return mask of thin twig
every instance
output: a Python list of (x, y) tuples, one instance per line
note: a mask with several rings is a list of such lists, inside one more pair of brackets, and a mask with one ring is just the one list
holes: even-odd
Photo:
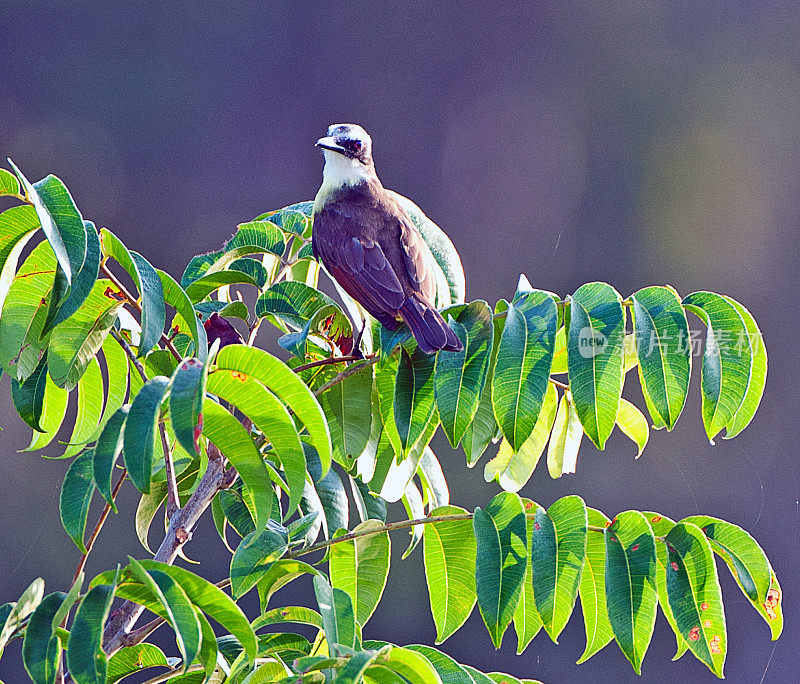
[(72, 584), (74, 584), (83, 570), (89, 555), (98, 536), (112, 508), (112, 503), (115, 499), (127, 474), (127, 471), (124, 467), (119, 478), (114, 487), (111, 494), (111, 502), (106, 503), (90, 536), (85, 545), (86, 551), (82, 555), (74, 575)]
[(355, 361), (368, 360), (378, 356), (378, 352), (366, 355), (353, 355), (334, 357), (330, 357), (311, 362), (298, 366), (293, 369), (294, 373), (299, 373), (305, 370), (316, 367), (338, 363)]
[(550, 376), (549, 380), (552, 384), (566, 391), (570, 390), (569, 384), (559, 381), (551, 377)]
[(357, 364), (353, 364), (333, 378), (325, 383), (313, 392), (317, 397), (327, 390), (336, 385), (355, 373), (376, 363), (378, 359), (378, 355), (371, 358), (366, 359), (364, 363)]
[[(135, 309), (141, 314), (142, 307), (137, 298), (132, 295), (122, 283), (110, 270), (104, 261), (100, 265), (101, 272), (119, 289), (122, 294)], [(176, 359), (180, 361), (182, 357), (173, 344), (167, 335), (161, 332), (161, 341)]]

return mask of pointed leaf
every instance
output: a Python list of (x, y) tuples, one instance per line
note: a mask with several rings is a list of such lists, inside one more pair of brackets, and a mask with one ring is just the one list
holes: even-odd
[(282, 400), (308, 429), (312, 442), (321, 460), (322, 474), (327, 473), (331, 462), (331, 441), (327, 423), (322, 409), (311, 391), (304, 382), (283, 363), (263, 350), (241, 345), (229, 345), (220, 350), (216, 360), (217, 368), (247, 373), (263, 384)]
[(178, 325), (179, 331), (186, 331), (194, 341), (194, 355), (204, 362), (207, 356), (208, 343), (204, 326), (199, 320), (191, 301), (186, 293), (170, 275), (163, 271), (155, 269), (162, 283), (165, 302), (174, 308), (176, 312), (176, 318), (171, 325)]
[(123, 431), (126, 419), (130, 409), (130, 405), (126, 405), (116, 411), (107, 422), (99, 436), (93, 452), (93, 478), (100, 492), (116, 511), (116, 507), (112, 499), (112, 477), (117, 458), (122, 452), (124, 442)]
[(206, 389), (208, 374), (208, 365), (196, 358), (191, 358), (183, 360), (172, 375), (169, 399), (170, 418), (175, 436), (182, 447), (192, 456), (199, 456), (200, 452), (199, 441), (203, 424), (203, 405)]
[(319, 308), (326, 305), (335, 304), (334, 300), (318, 290), (299, 281), (283, 281), (273, 285), (261, 294), (256, 302), (255, 313), (258, 318), (271, 315), (297, 328), (302, 328)]
[(208, 382), (208, 391), (231, 404), (252, 420), (253, 424), (263, 433), (272, 445), (280, 460), (290, 492), (290, 497), (287, 506), (287, 516), (292, 514), (299, 505), (305, 482), (306, 470), (306, 460), (301, 442), (295, 425), (283, 404), (256, 379), (240, 371), (216, 370), (210, 376)]
[(412, 353), (402, 348), (395, 384), (394, 405), (394, 417), (403, 451), (403, 456), (407, 456), (410, 450), (421, 437), (435, 409), (434, 386), (434, 375), (435, 357), (424, 353), (416, 347)]
[(526, 572), (521, 595), (513, 620), (515, 631), (517, 635), (517, 655), (521, 655), (541, 628), (543, 623), (536, 607), (533, 592), (533, 570), (531, 557), (532, 553), (532, 535), (535, 523), (535, 511), (541, 509), (536, 503), (529, 499), (523, 498), (522, 502), (526, 513), (526, 524), (528, 548), (529, 552), (526, 565)]
[[(408, 519), (415, 519), (424, 517), (424, 506), (422, 496), (414, 483), (412, 478), (407, 485), (405, 491), (401, 500), (405, 508)], [(411, 538), (408, 546), (401, 558), (403, 560), (412, 553), (423, 536), (424, 530), (424, 525), (413, 525), (410, 531)]]
[(715, 674), (722, 679), (727, 646), (727, 636), (722, 596), (712, 552), (708, 539), (698, 527), (692, 523), (680, 522), (673, 527), (665, 538), (669, 560), (669, 566), (666, 571), (666, 585), (670, 604), (677, 626), (693, 654)]
[(67, 650), (67, 663), (70, 674), (77, 684), (105, 684), (107, 680), (107, 658), (102, 648), (103, 627), (109, 614), (114, 595), (114, 585), (99, 585), (90, 589), (80, 604), (71, 628)]
[(472, 684), (472, 678), (466, 669), (448, 655), (437, 649), (426, 645), (415, 644), (404, 647), (405, 649), (417, 652), (426, 657), (438, 674), (443, 684)]
[(161, 406), (169, 381), (166, 377), (157, 376), (147, 381), (132, 402), (124, 426), (124, 441), (123, 458), (132, 482), (141, 493), (149, 493), (153, 466), (155, 434)]
[(47, 372), (46, 357), (43, 357), (34, 372), (22, 384), (11, 377), (11, 393), (14, 406), (21, 418), (34, 430), (38, 432), (46, 431), (40, 424), (44, 407), (45, 390), (47, 383)]
[(619, 293), (606, 283), (589, 283), (580, 287), (571, 298), (568, 337), (568, 374), (573, 403), (585, 431), (601, 451), (614, 426), (623, 382), (624, 343), (625, 333), (625, 314)]
[(656, 286), (641, 289), (631, 296), (637, 355), (641, 377), (654, 412), (653, 419), (656, 424), (664, 424), (669, 430), (674, 426), (683, 409), (686, 400), (691, 370), (691, 348), (688, 324), (679, 298), (673, 288)]
[(258, 582), (258, 589), (261, 611), (262, 613), (266, 611), (270, 599), (276, 591), (295, 579), (305, 574), (314, 575), (319, 574), (318, 570), (312, 566), (299, 560), (291, 559), (281, 559), (273, 563)]
[(172, 577), (163, 571), (154, 569), (147, 570), (137, 561), (129, 556), (129, 567), (132, 575), (148, 588), (158, 600), (165, 612), (168, 620), (174, 631), (177, 644), (184, 661), (184, 673), (188, 672), (188, 668), (199, 652), (201, 639), (200, 623), (190, 600), (186, 593)]
[[(379, 603), (388, 577), (391, 547), (388, 532), (382, 532), (363, 536), (331, 546), (329, 554), (329, 572), (332, 586), (348, 593), (354, 606), (356, 619), (361, 626), (365, 625)], [(384, 524), (375, 520), (368, 520), (353, 528), (354, 533), (382, 528)]]
[(103, 279), (95, 282), (90, 293), (77, 311), (69, 318), (55, 328), (50, 338), (47, 358), (50, 375), (58, 385), (70, 391), (74, 388), (90, 362), (100, 349), (122, 306), (122, 302), (118, 301), (113, 294), (111, 281)]
[(484, 387), (492, 351), (494, 331), (491, 311), (485, 301), (476, 301), (464, 308), (451, 325), (464, 346), (461, 352), (439, 352), (436, 356), (434, 388), (436, 401), (443, 429), (453, 447), (458, 446), (468, 426), (474, 418)]
[(61, 180), (51, 174), (32, 185), (11, 160), (8, 160), (24, 187), (26, 196), (35, 209), (43, 230), (69, 283), (71, 283), (73, 276), (79, 272), (86, 258), (86, 231), (83, 220), (71, 196)]
[(523, 443), (518, 452), (514, 452), (507, 440), (502, 441), (497, 456), (487, 463), (484, 468), (484, 480), (489, 481), (496, 480), (505, 491), (517, 492), (529, 480), (543, 452), (551, 433), (556, 416), (556, 411), (558, 400), (557, 392), (554, 385), (548, 384), (542, 408), (533, 430), (527, 440)]
[(729, 299), (714, 293), (701, 291), (690, 294), (683, 301), (684, 307), (698, 316), (707, 325), (706, 344), (702, 365), (701, 381), (703, 422), (709, 439), (712, 443), (716, 435), (727, 425), (732, 424), (739, 409), (743, 404), (751, 378), (752, 366), (752, 349), (747, 338), (747, 327), (741, 314)]
[(50, 684), (55, 681), (55, 676), (61, 652), (60, 646), (57, 650), (47, 649), (54, 632), (53, 618), (64, 601), (67, 595), (63, 592), (54, 592), (45, 597), (33, 613), (26, 629), (22, 653), (24, 666), (32, 681), (38, 684)]
[(369, 439), (371, 427), (371, 417), (372, 367), (370, 366), (355, 373), (320, 395), (320, 402), (328, 421), (335, 460), (349, 470), (355, 460), (363, 451)]
[(253, 588), (269, 568), (271, 564), (280, 558), (287, 549), (287, 541), (283, 536), (268, 528), (260, 532), (255, 531), (247, 535), (240, 543), (231, 561), (230, 571), (232, 596), (237, 599)]
[[(590, 530), (587, 535), (586, 557), (579, 587), (579, 592), (586, 636), (586, 648), (576, 664), (581, 664), (610, 643), (614, 636), (607, 609), (605, 584), (605, 540), (603, 534)], [(612, 522), (601, 512), (592, 508), (587, 508), (588, 524), (593, 527), (608, 527)]]
[(93, 450), (88, 450), (75, 458), (67, 471), (60, 493), (60, 514), (62, 523), (67, 533), (82, 552), (87, 552), (83, 540), (91, 498), (95, 488), (93, 477)]
[(587, 511), (583, 500), (577, 496), (566, 496), (553, 503), (546, 512), (540, 509), (536, 510), (534, 528), (532, 535), (532, 561), (534, 598), (545, 629), (555, 644), (573, 610), (578, 591), (581, 572), (585, 560), (587, 532)]
[(690, 516), (681, 521), (695, 524), (701, 528), (712, 548), (726, 563), (739, 587), (771, 628), (773, 641), (780, 635), (783, 625), (783, 620), (780, 608), (781, 591), (773, 570), (764, 552), (756, 540), (748, 533), (737, 525), (709, 516)]
[(313, 580), (316, 599), (319, 607), (323, 622), (325, 636), (327, 640), (329, 651), (333, 654), (338, 653), (338, 645), (350, 649), (355, 648), (357, 643), (356, 624), (352, 602), (349, 595), (343, 590), (331, 587), (326, 578), (321, 575), (316, 575)]
[(247, 431), (232, 414), (214, 402), (207, 401), (204, 408), (205, 412), (203, 433), (223, 454), (238, 472), (251, 494), (257, 518), (256, 522), (257, 530), (263, 530), (266, 526), (272, 506), (273, 493), (271, 489), (270, 476), (264, 461)]
[(122, 648), (109, 658), (107, 672), (107, 684), (114, 684), (128, 675), (153, 667), (170, 667), (165, 655), (161, 649), (152, 644), (144, 642), (133, 646)]
[(102, 374), (98, 360), (94, 356), (90, 361), (83, 375), (78, 382), (78, 393), (77, 410), (72, 434), (69, 440), (69, 445), (65, 452), (64, 457), (72, 456), (78, 453), (91, 439), (96, 430), (101, 418), (103, 408), (104, 390)]
[(518, 451), (533, 431), (543, 404), (551, 368), (558, 317), (557, 308), (552, 298), (543, 292), (535, 291), (522, 296), (508, 308), (492, 379), (492, 399), (495, 417), (505, 437), (514, 451)]
[[(471, 522), (468, 518), (461, 520), (446, 520), (426, 525), (424, 537), (424, 563), (431, 609), (437, 632), (436, 644), (441, 643), (461, 627), (471, 613), (477, 599), (475, 585), (476, 544)], [(431, 511), (431, 516), (442, 516), (467, 514), (467, 510), (453, 506), (447, 506)]]
[(584, 431), (576, 410), (570, 399), (570, 392), (565, 392), (561, 399), (554, 423), (548, 448), (547, 460), (549, 475), (555, 479), (566, 473), (572, 473), (576, 471), (577, 458)]
[(624, 434), (637, 444), (638, 450), (636, 458), (640, 456), (646, 445), (649, 437), (649, 427), (646, 419), (639, 409), (635, 405), (621, 397), (618, 409), (616, 424)]
[(491, 501), (485, 512), (479, 508), (474, 511), (473, 524), (477, 546), (477, 557), (475, 574), (478, 603), (482, 616), (496, 648), (500, 647), (503, 635), (514, 615), (520, 596), (525, 575), (528, 555), (525, 511), (520, 498), (515, 494), (502, 492)]
[(10, 285), (13, 281), (17, 268), (19, 257), (27, 244), (39, 227), (40, 223), (35, 211), (30, 205), (12, 207), (0, 213), (0, 310), (3, 305)]
[(606, 596), (609, 619), (620, 648), (631, 663), (637, 674), (641, 674), (641, 664), (651, 639), (655, 622), (656, 604), (656, 558), (655, 541), (651, 527), (643, 515), (636, 511), (626, 511), (617, 516), (605, 533), (605, 546), (606, 554), (605, 577)]
[(746, 393), (743, 401), (730, 423), (726, 427), (726, 433), (723, 439), (731, 439), (744, 429), (751, 421), (760, 403), (765, 386), (767, 371), (767, 355), (763, 336), (752, 314), (742, 305), (730, 297), (726, 297), (740, 315), (745, 325), (745, 331), (740, 333), (735, 342), (737, 346), (743, 347), (749, 343), (751, 348), (752, 357), (750, 377)]

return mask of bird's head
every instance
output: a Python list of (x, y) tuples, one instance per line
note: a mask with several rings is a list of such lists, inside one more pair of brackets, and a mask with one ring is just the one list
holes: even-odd
[(338, 155), (368, 167), (373, 165), (371, 138), (361, 126), (354, 124), (333, 124), (328, 129), (326, 137), (321, 138), (316, 142), (316, 146), (322, 149), (327, 161), (335, 160)]

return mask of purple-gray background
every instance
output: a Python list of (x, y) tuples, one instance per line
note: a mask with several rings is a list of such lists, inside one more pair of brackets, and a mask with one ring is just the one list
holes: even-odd
[[(800, 215), (800, 13), (796, 2), (612, 0), (513, 3), (204, 3), (8, 2), (0, 2), (0, 150), (35, 179), (53, 171), (67, 183), (85, 217), (107, 226), (160, 267), (178, 276), (193, 254), (218, 247), (240, 223), (263, 211), (314, 197), (323, 161), (311, 145), (330, 123), (354, 120), (372, 132), (378, 171), (386, 185), (412, 198), (451, 235), (464, 260), (469, 299), (510, 297), (521, 271), (537, 286), (567, 294), (589, 280), (608, 280), (625, 296), (642, 286), (667, 282), (684, 294), (701, 288), (724, 292), (748, 305), (763, 329), (771, 358), (766, 397), (752, 425), (735, 441), (708, 445), (699, 417), (699, 357), (686, 412), (672, 433), (656, 432), (638, 463), (631, 442), (615, 434), (602, 454), (584, 440), (576, 474), (552, 482), (542, 464), (521, 493), (545, 505), (571, 492), (610, 515), (629, 508), (653, 509), (675, 518), (698, 513), (717, 515), (748, 528), (765, 547), (786, 591), (784, 636), (777, 644), (722, 567), (729, 630), (728, 681), (786, 683), (798, 675), (798, 496), (797, 458), (798, 222)], [(67, 463), (20, 452), (30, 435), (12, 409), (6, 380), (2, 381), (0, 419), (0, 601), (13, 600), (34, 576), (43, 575), (49, 591), (66, 589), (79, 555), (58, 523), (58, 491)], [(573, 664), (584, 647), (579, 607), (556, 646), (540, 633), (523, 656), (515, 657), (513, 630), (495, 652), (477, 613), (442, 648), (463, 663), (554, 681), (712, 681), (712, 675), (690, 655), (673, 664), (674, 640), (662, 616), (639, 679), (613, 644), (579, 668)], [(420, 551), (400, 563), (406, 533), (393, 536), (397, 555), (383, 601), (363, 634), (402, 643), (434, 641)], [(133, 555), (144, 556), (130, 523), (137, 499), (128, 486), (87, 567), (90, 576)], [(482, 481), (482, 465), (468, 472), (463, 457), (438, 440), (433, 444), (449, 475), (453, 501), (470, 508), (485, 504), (498, 488)], [(206, 523), (186, 551), (211, 579), (221, 579), (230, 558)], [(0, 677), (8, 683), (25, 680), (16, 643), (0, 665)], [(285, 600), (308, 601), (310, 586), (298, 581)], [(627, 393), (643, 407), (635, 381)]]

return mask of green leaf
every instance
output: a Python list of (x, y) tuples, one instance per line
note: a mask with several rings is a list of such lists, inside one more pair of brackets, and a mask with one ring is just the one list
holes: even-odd
[(35, 211), (30, 205), (12, 207), (0, 213), (0, 309), (3, 306), (9, 287), (13, 281), (16, 271), (19, 258), (26, 245), (39, 227), (40, 223)]
[(257, 630), (265, 626), (277, 624), (291, 623), (304, 624), (322, 629), (323, 625), (321, 615), (313, 609), (300, 606), (288, 606), (286, 607), (276, 608), (265, 613), (260, 616), (253, 621), (253, 629)]
[(653, 286), (641, 289), (631, 296), (637, 355), (642, 383), (649, 399), (652, 417), (657, 426), (661, 424), (672, 430), (683, 409), (687, 395), (691, 371), (691, 352), (690, 335), (685, 313), (676, 292), (670, 287)]
[(555, 479), (559, 478), (563, 473), (575, 473), (578, 453), (584, 432), (580, 419), (570, 398), (570, 392), (565, 392), (560, 401), (558, 411), (556, 415), (548, 448), (547, 463), (550, 476)]
[(230, 570), (232, 596), (237, 599), (254, 587), (268, 569), (270, 565), (281, 557), (287, 548), (287, 541), (283, 536), (268, 528), (260, 532), (255, 531), (249, 534), (240, 542), (232, 559)]
[(496, 480), (505, 491), (516, 492), (529, 480), (543, 452), (551, 433), (556, 416), (556, 411), (558, 400), (557, 392), (554, 385), (549, 383), (545, 396), (543, 404), (533, 430), (527, 440), (523, 443), (518, 452), (514, 452), (509, 442), (504, 438), (497, 455), (484, 466), (484, 478), (487, 482)]
[[(586, 636), (586, 648), (576, 664), (581, 664), (603, 648), (613, 639), (613, 631), (608, 615), (605, 584), (605, 539), (603, 534), (590, 530), (587, 535), (586, 557), (579, 587), (579, 592)], [(608, 527), (612, 522), (601, 512), (592, 508), (587, 508), (588, 524), (594, 527)]]
[(315, 595), (323, 621), (324, 631), (330, 653), (334, 656), (339, 650), (339, 646), (349, 649), (356, 648), (357, 643), (356, 622), (351, 598), (345, 591), (331, 586), (323, 575), (316, 575), (313, 580)]
[(328, 420), (334, 458), (348, 470), (356, 459), (364, 450), (370, 437), (372, 403), (371, 399), (372, 387), (372, 365), (352, 374), (343, 381), (332, 387), (320, 395), (320, 404)]
[(551, 369), (558, 318), (557, 308), (552, 298), (544, 292), (534, 291), (522, 296), (508, 308), (492, 379), (492, 399), (495, 417), (505, 437), (514, 451), (518, 452), (533, 430), (544, 401)]
[(291, 559), (281, 559), (273, 563), (258, 582), (258, 589), (261, 611), (265, 612), (271, 598), (275, 592), (295, 579), (306, 574), (313, 575), (319, 574), (318, 570), (312, 566), (299, 560)]
[(48, 302), (52, 288), (56, 262), (52, 249), (46, 241), (35, 246), (22, 265), (10, 285), (0, 316), (0, 365), (11, 377), (23, 382), (34, 372), (46, 350), (50, 338), (41, 336), (48, 315)]
[(439, 460), (430, 448), (426, 447), (419, 461), (417, 472), (425, 497), (425, 502), (430, 510), (450, 504), (450, 495), (448, 486)]
[(264, 530), (270, 515), (273, 495), (266, 465), (247, 431), (232, 414), (214, 402), (208, 401), (205, 405), (205, 413), (203, 433), (223, 454), (237, 471), (252, 495), (255, 509), (257, 530)]
[(547, 510), (537, 509), (532, 537), (532, 563), (534, 599), (545, 629), (555, 644), (573, 610), (578, 591), (581, 572), (586, 557), (587, 529), (587, 510), (582, 498), (573, 495), (564, 497), (553, 503)]
[(221, 288), (226, 288), (234, 284), (246, 284), (257, 287), (257, 284), (250, 275), (239, 270), (224, 270), (207, 273), (200, 277), (187, 286), (185, 291), (191, 302), (195, 304), (202, 301), (213, 292)]
[(46, 357), (43, 357), (35, 370), (22, 384), (11, 377), (11, 393), (14, 406), (20, 416), (35, 432), (46, 432), (40, 424), (44, 407), (45, 392), (48, 377), (47, 372)]
[(13, 634), (27, 617), (33, 613), (42, 600), (44, 592), (44, 582), (43, 578), (37, 578), (24, 591), (17, 602), (4, 604), (0, 609), (0, 656), (2, 656), (3, 650)]
[(180, 585), (194, 605), (214, 619), (230, 633), (235, 636), (244, 648), (250, 659), (255, 658), (257, 650), (257, 640), (253, 630), (244, 614), (232, 599), (219, 588), (205, 579), (181, 567), (169, 565), (152, 560), (142, 560), (138, 562), (148, 571), (159, 570), (167, 574)]
[(331, 460), (331, 441), (325, 414), (311, 391), (303, 381), (283, 363), (263, 350), (241, 345), (229, 345), (220, 350), (216, 360), (217, 368), (247, 373), (266, 386), (284, 402), (307, 428), (313, 445), (319, 455), (323, 474), (329, 471)]
[(472, 678), (464, 667), (463, 667), (448, 655), (430, 646), (417, 644), (414, 644), (403, 647), (409, 650), (414, 651), (426, 657), (435, 669), (443, 684), (467, 684), (471, 682)]
[(110, 611), (114, 596), (115, 585), (99, 585), (90, 589), (80, 604), (71, 628), (67, 650), (67, 661), (70, 674), (77, 684), (105, 684), (107, 680), (107, 658), (102, 647), (103, 627)]
[(400, 675), (411, 684), (441, 684), (441, 680), (435, 668), (425, 656), (409, 649), (395, 646), (386, 654), (385, 659), (381, 660), (381, 666)]
[(520, 596), (525, 575), (528, 555), (526, 519), (523, 504), (517, 494), (502, 492), (493, 499), (484, 511), (478, 508), (474, 512), (473, 525), (477, 546), (477, 556), (475, 574), (477, 599), (480, 611), (495, 647), (500, 648), (503, 635), (514, 615)]
[(74, 388), (90, 362), (100, 349), (123, 304), (110, 294), (111, 281), (103, 279), (95, 282), (90, 293), (75, 314), (56, 327), (51, 335), (47, 358), (50, 375), (57, 385), (70, 391)]
[(200, 626), (201, 634), (201, 641), (197, 659), (204, 667), (204, 674), (207, 679), (211, 678), (217, 670), (219, 653), (217, 639), (213, 629), (209, 622), (200, 609), (195, 606), (194, 610)]
[(729, 297), (724, 298), (731, 303), (744, 321), (746, 339), (744, 339), (741, 332), (736, 341), (737, 345), (743, 346), (749, 343), (751, 349), (752, 359), (749, 383), (742, 403), (730, 423), (726, 424), (726, 433), (723, 439), (731, 439), (742, 431), (751, 421), (760, 403), (765, 386), (767, 371), (767, 355), (763, 336), (752, 314), (742, 305)]
[[(411, 478), (408, 483), (401, 499), (405, 509), (408, 519), (415, 519), (424, 517), (424, 506), (422, 496)], [(411, 554), (423, 537), (424, 529), (424, 525), (413, 525), (410, 530), (410, 540), (409, 545), (400, 559), (404, 559)]]
[(626, 436), (636, 443), (638, 450), (636, 458), (640, 456), (646, 445), (649, 437), (649, 427), (646, 419), (639, 409), (635, 405), (621, 397), (616, 420), (616, 424)]
[(13, 174), (5, 169), (0, 169), (0, 195), (17, 195), (21, 194), (21, 188), (18, 180)]
[(83, 554), (87, 551), (83, 540), (91, 498), (95, 488), (93, 477), (93, 450), (88, 450), (76, 457), (68, 469), (60, 492), (60, 517), (65, 530)]
[(574, 406), (586, 433), (601, 451), (614, 426), (623, 383), (624, 344), (625, 334), (625, 314), (619, 293), (609, 285), (597, 282), (581, 286), (571, 298), (568, 337), (568, 376)]
[[(279, 229), (281, 225), (280, 219), (276, 217), (268, 221), (260, 220), (240, 224), (235, 234), (225, 245), (225, 249), (228, 254), (233, 251), (248, 247), (255, 247), (259, 249), (247, 253), (269, 253), (280, 257), (285, 249), (284, 237)], [(291, 212), (293, 218), (297, 212)], [(287, 223), (291, 220), (287, 217)]]
[(33, 613), (26, 629), (22, 653), (24, 666), (32, 681), (38, 684), (50, 684), (54, 682), (61, 649), (51, 650), (54, 659), (49, 657), (48, 648), (54, 630), (53, 619), (67, 595), (62, 592), (54, 592), (45, 597)]
[(299, 505), (305, 482), (306, 468), (306, 461), (302, 445), (295, 425), (283, 404), (263, 385), (254, 378), (240, 371), (216, 370), (210, 376), (208, 382), (208, 391), (227, 401), (251, 419), (256, 428), (262, 432), (272, 445), (281, 462), (289, 488), (290, 496), (287, 506), (287, 516), (292, 514)]
[(669, 602), (678, 628), (693, 654), (717, 676), (722, 678), (727, 646), (727, 635), (722, 597), (711, 547), (703, 532), (694, 523), (680, 522), (673, 527), (665, 538), (669, 556), (669, 566), (666, 571), (666, 583)]
[(208, 344), (204, 326), (199, 320), (191, 301), (186, 293), (170, 275), (163, 271), (156, 269), (162, 284), (165, 302), (175, 309), (177, 321), (173, 321), (173, 325), (178, 325), (179, 331), (183, 331), (184, 327), (194, 341), (194, 355), (202, 361), (206, 360)]
[(348, 528), (349, 524), (349, 508), (347, 496), (341, 479), (336, 471), (332, 467), (325, 477), (312, 484), (308, 484), (304, 489), (303, 498), (303, 511), (315, 511), (322, 514), (321, 520), (324, 534), (326, 539), (331, 538), (337, 529)]
[(109, 658), (107, 672), (107, 684), (113, 684), (131, 674), (153, 667), (170, 667), (165, 655), (161, 649), (150, 643), (145, 642), (136, 645), (122, 648)]
[(605, 577), (606, 598), (609, 617), (617, 642), (637, 673), (641, 675), (641, 664), (652, 637), (655, 620), (657, 595), (656, 590), (656, 552), (653, 532), (646, 518), (639, 511), (626, 511), (617, 516), (605, 533), (605, 546), (606, 554)]
[(690, 294), (683, 301), (684, 307), (702, 319), (707, 326), (706, 344), (702, 365), (701, 382), (703, 423), (712, 445), (715, 437), (724, 427), (733, 423), (737, 413), (744, 402), (750, 382), (752, 367), (752, 350), (747, 337), (747, 328), (741, 314), (729, 299), (714, 293), (701, 291)]
[(492, 353), (493, 334), (492, 312), (485, 301), (476, 301), (464, 308), (451, 325), (464, 346), (461, 352), (439, 352), (436, 356), (434, 386), (436, 402), (443, 429), (453, 447), (457, 447), (476, 413), (484, 387)]
[(369, 486), (362, 481), (360, 477), (349, 476), (353, 498), (355, 504), (360, 518), (362, 522), (369, 519), (379, 520), (385, 523), (387, 514), (387, 505), (385, 501), (370, 491)]
[(137, 356), (142, 357), (157, 345), (163, 332), (166, 321), (166, 315), (164, 291), (161, 278), (155, 268), (141, 255), (128, 249), (113, 233), (104, 228), (100, 232), (103, 253), (117, 261), (127, 272), (134, 282), (139, 293), (141, 302), (141, 337)]
[(174, 631), (178, 647), (183, 657), (185, 674), (199, 652), (201, 639), (201, 628), (193, 606), (186, 593), (172, 577), (163, 571), (154, 569), (147, 570), (137, 561), (129, 556), (129, 568), (133, 576), (149, 589), (157, 599), (163, 608), (168, 620)]
[(102, 348), (106, 368), (107, 388), (107, 395), (102, 417), (91, 439), (96, 439), (107, 422), (124, 403), (128, 387), (128, 380), (129, 368), (127, 356), (121, 346), (113, 337), (108, 336), (103, 343)]
[(68, 295), (58, 303), (57, 311), (52, 311), (55, 304), (51, 301), (52, 322), (45, 329), (46, 331), (58, 325), (74, 314), (78, 310), (90, 293), (98, 277), (101, 258), (101, 250), (99, 237), (95, 225), (89, 221), (85, 221), (87, 244), (86, 258), (79, 272), (73, 275), (72, 282)]
[(192, 456), (200, 456), (200, 451), (199, 441), (203, 424), (203, 408), (208, 376), (208, 364), (203, 362), (196, 358), (190, 358), (182, 361), (172, 375), (169, 397), (170, 418), (175, 436), (182, 447)]
[(114, 413), (109, 419), (99, 436), (93, 452), (93, 477), (98, 489), (107, 502), (111, 503), (114, 510), (117, 510), (112, 498), (112, 477), (115, 463), (123, 448), (123, 430), (131, 405), (125, 405)]
[[(384, 531), (363, 536), (331, 546), (329, 553), (329, 573), (332, 586), (344, 590), (351, 597), (356, 619), (361, 626), (365, 625), (379, 603), (385, 586), (389, 571), (391, 547), (388, 532)], [(355, 527), (352, 533), (357, 533), (381, 528), (384, 524), (376, 520), (367, 520)]]
[(155, 434), (162, 401), (170, 381), (162, 376), (157, 376), (147, 381), (132, 402), (124, 426), (124, 443), (123, 458), (132, 482), (141, 493), (149, 493), (153, 466)]
[(94, 356), (90, 361), (83, 375), (78, 382), (78, 392), (77, 409), (73, 431), (69, 440), (69, 445), (65, 452), (63, 457), (69, 457), (78, 453), (86, 443), (90, 442), (99, 424), (103, 408), (104, 391), (102, 374), (98, 360)]
[(513, 618), (514, 627), (517, 635), (517, 655), (521, 655), (541, 628), (543, 623), (536, 607), (533, 593), (532, 538), (535, 522), (535, 511), (540, 509), (539, 505), (529, 499), (523, 498), (522, 502), (526, 513), (526, 526), (528, 549), (528, 555), (522, 593)]
[(434, 373), (435, 357), (424, 353), (416, 347), (412, 353), (402, 348), (395, 384), (394, 405), (394, 416), (404, 457), (417, 442), (425, 431), (435, 409), (434, 386)]
[(283, 281), (273, 285), (261, 294), (256, 302), (255, 315), (259, 318), (271, 315), (297, 328), (302, 328), (319, 308), (336, 303), (325, 294), (304, 283), (296, 281)]
[(756, 540), (748, 533), (737, 525), (709, 516), (690, 516), (681, 521), (700, 527), (710, 543), (712, 550), (724, 560), (741, 590), (769, 625), (772, 632), (772, 640), (777, 639), (782, 630), (783, 620), (780, 608), (781, 591), (773, 571), (765, 553)]
[(43, 230), (69, 283), (80, 270), (86, 258), (87, 244), (86, 231), (83, 220), (75, 205), (73, 200), (62, 181), (53, 175), (49, 175), (40, 181), (31, 184), (14, 163), (8, 160), (25, 189), (26, 196), (35, 209)]

